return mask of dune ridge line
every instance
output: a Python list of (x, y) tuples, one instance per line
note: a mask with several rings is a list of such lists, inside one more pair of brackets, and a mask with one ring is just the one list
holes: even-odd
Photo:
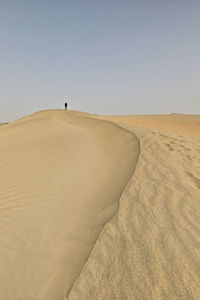
[(47, 300), (63, 299), (64, 292), (70, 291), (73, 284), (80, 273), (91, 250), (104, 225), (117, 211), (119, 199), (133, 173), (139, 154), (139, 142), (135, 135), (110, 122), (100, 120), (96, 120), (85, 114), (75, 112), (59, 110), (39, 112), (11, 123), (0, 129), (0, 164), (1, 168), (0, 181), (1, 185), (0, 194), (0, 232), (2, 239), (0, 267), (1, 267), (0, 282), (0, 289), (3, 297), (8, 300), (14, 299), (18, 300), (27, 299)]
[[(124, 189), (121, 194), (119, 199), (119, 203), (118, 207), (116, 211), (107, 221), (103, 226), (102, 230), (100, 231), (98, 236), (95, 242), (93, 247), (92, 247), (91, 251), (85, 261), (85, 263), (82, 268), (79, 274), (75, 280), (70, 290), (66, 289), (64, 296), (64, 300), (66, 299), (67, 300), (70, 293), (76, 285), (82, 272), (86, 266), (89, 259), (98, 240), (103, 233), (105, 226), (116, 216), (118, 212), (121, 199), (125, 196), (131, 183), (133, 175), (134, 175), (135, 169), (137, 166), (137, 163), (133, 169), (133, 172)], [(135, 135), (136, 134), (130, 131), (126, 128), (121, 126), (120, 125), (119, 123), (115, 123), (111, 121), (107, 120), (105, 121), (113, 124), (116, 125), (122, 129), (130, 133)], [(138, 154), (138, 158), (137, 162), (138, 164), (139, 156), (140, 154)], [(139, 151), (139, 153), (140, 153), (140, 149)], [(140, 148), (140, 144), (139, 147)]]
[(200, 234), (199, 218), (200, 212), (199, 198), (200, 194), (200, 140), (193, 138), (156, 130), (148, 131), (124, 124), (125, 128), (136, 133), (140, 140), (141, 147), (139, 160), (135, 171), (125, 193), (121, 197), (118, 212), (105, 226), (95, 245), (91, 254), (75, 285), (68, 296), (68, 300), (83, 300), (88, 299), (102, 300), (106, 299), (113, 300), (135, 300), (142, 299), (146, 300), (185, 299), (198, 299), (200, 292), (199, 280), (200, 276), (200, 254), (199, 250)]

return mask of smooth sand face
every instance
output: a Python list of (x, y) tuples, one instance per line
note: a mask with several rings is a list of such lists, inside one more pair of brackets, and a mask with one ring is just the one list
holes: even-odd
[(1, 299), (11, 300), (53, 299), (51, 300), (61, 299), (68, 294), (74, 282), (79, 275), (105, 223), (109, 221), (117, 211), (120, 197), (132, 175), (136, 164), (139, 152), (139, 143), (135, 135), (109, 122), (92, 119), (83, 114), (58, 110), (41, 112), (12, 123), (0, 130), (0, 228), (1, 243), (0, 250), (0, 287)]

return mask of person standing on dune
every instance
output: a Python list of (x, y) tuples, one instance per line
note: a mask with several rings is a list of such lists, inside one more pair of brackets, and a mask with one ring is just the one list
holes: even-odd
[(67, 110), (68, 102), (67, 104), (68, 97), (64, 97), (64, 102), (65, 100), (64, 107), (65, 105), (65, 110)]

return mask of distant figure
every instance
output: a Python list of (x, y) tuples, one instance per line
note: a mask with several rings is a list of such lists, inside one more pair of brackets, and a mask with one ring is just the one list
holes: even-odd
[(67, 110), (67, 102), (65, 102), (65, 110)]

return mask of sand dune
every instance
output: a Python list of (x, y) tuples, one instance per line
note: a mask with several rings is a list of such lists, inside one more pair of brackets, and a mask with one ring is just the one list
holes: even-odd
[(120, 197), (134, 171), (139, 152), (139, 144), (135, 135), (111, 123), (90, 118), (86, 114), (56, 110), (40, 112), (11, 123), (0, 130), (0, 229), (0, 299), (12, 300), (53, 299), (63, 299), (65, 293), (67, 295), (87, 259), (102, 228), (117, 211)]
[(127, 129), (136, 133), (140, 140), (141, 146), (140, 158), (133, 176), (121, 198), (118, 213), (106, 224), (81, 274), (75, 284), (68, 298), (69, 300), (90, 299), (100, 300), (107, 299), (115, 299), (119, 300), (126, 299), (199, 299), (200, 291), (200, 217), (200, 144), (199, 140), (157, 132), (152, 132), (126, 126)]
[[(200, 287), (200, 139), (188, 136), (199, 137), (199, 116), (180, 115), (139, 117), (129, 116), (102, 117), (79, 112), (54, 110), (40, 112), (24, 118), (0, 129), (0, 164), (1, 168), (0, 181), (0, 233), (1, 237), (0, 254), (0, 299), (9, 300), (48, 300), (132, 300), (199, 299)], [(99, 119), (113, 120), (117, 124)], [(139, 127), (146, 127), (148, 130), (135, 127), (134, 124)]]
[(200, 137), (200, 115), (196, 115), (178, 114), (172, 113), (174, 114), (158, 115), (138, 115), (116, 116), (101, 116), (98, 118), (117, 122), (122, 123), (147, 129), (156, 130), (160, 130), (172, 133), (190, 136), (196, 138)]

